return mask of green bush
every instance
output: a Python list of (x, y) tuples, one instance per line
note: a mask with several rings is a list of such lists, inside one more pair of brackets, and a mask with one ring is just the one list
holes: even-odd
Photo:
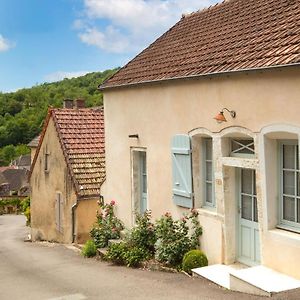
[(93, 240), (88, 240), (85, 244), (82, 250), (82, 255), (85, 257), (92, 257), (96, 255), (97, 249), (95, 244)]
[(25, 215), (27, 220), (26, 221), (26, 225), (29, 226), (30, 226), (31, 219), (30, 204), (30, 199), (28, 196), (27, 198), (23, 200), (21, 204), (22, 208), (22, 210), (24, 214)]
[(206, 255), (200, 250), (196, 250), (191, 250), (184, 255), (182, 263), (182, 269), (186, 272), (190, 274), (192, 269), (206, 266), (208, 265), (208, 261)]
[[(166, 264), (171, 266), (180, 268), (184, 254), (188, 252), (189, 250), (197, 248), (199, 245), (199, 238), (202, 233), (202, 228), (199, 223), (198, 218), (198, 214), (196, 210), (192, 210), (190, 214), (187, 216), (175, 221), (172, 217), (170, 213), (167, 213), (159, 219), (156, 223), (156, 234), (157, 240), (155, 244), (155, 258), (159, 261)], [(188, 221), (191, 225), (189, 227)]]
[(97, 248), (103, 248), (107, 246), (110, 239), (116, 239), (120, 238), (120, 233), (124, 228), (123, 223), (115, 216), (114, 211), (115, 202), (113, 199), (109, 204), (105, 204), (100, 201), (98, 203), (100, 210), (97, 214), (97, 219), (96, 223), (92, 229), (90, 233), (95, 243)]
[(141, 262), (149, 258), (150, 256), (150, 252), (145, 249), (139, 248), (135, 246), (131, 246), (129, 243), (125, 242), (120, 242), (122, 243), (111, 244), (108, 248), (108, 250), (105, 256), (105, 259), (119, 265), (125, 265), (129, 267), (135, 267), (139, 266)]
[(154, 253), (154, 245), (156, 241), (155, 228), (154, 224), (152, 223), (151, 222), (151, 211), (147, 211), (142, 214), (136, 214), (136, 226), (130, 231), (127, 241), (134, 247), (141, 248), (139, 249), (144, 249), (151, 253)]
[(26, 225), (29, 226), (30, 226), (31, 218), (31, 216), (30, 207), (27, 207), (24, 213), (24, 214), (26, 217)]

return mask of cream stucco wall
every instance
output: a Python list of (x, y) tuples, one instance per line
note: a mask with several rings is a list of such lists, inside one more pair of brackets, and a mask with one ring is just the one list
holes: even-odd
[[(67, 168), (61, 147), (53, 121), (50, 119), (37, 160), (30, 179), (31, 191), (31, 231), (33, 240), (45, 240), (66, 243), (72, 243), (72, 217), (71, 208), (76, 200), (76, 196)], [(59, 232), (56, 228), (56, 222), (55, 201), (57, 192), (62, 193), (64, 203), (63, 222), (63, 233)], [(45, 156), (46, 150), (49, 155), (48, 161), (49, 163), (49, 170), (45, 172)]]
[[(198, 135), (212, 135), (214, 140), (215, 184), (216, 209), (212, 211), (201, 208), (199, 217), (204, 229), (201, 245), (208, 256), (210, 263), (232, 263), (235, 258), (234, 232), (236, 227), (231, 220), (235, 217), (235, 212), (231, 212), (234, 204), (230, 202), (234, 196), (232, 175), (236, 167), (252, 168), (257, 171), (257, 192), (262, 255), (262, 263), (275, 269), (300, 278), (300, 264), (296, 267), (287, 267), (300, 260), (300, 243), (298, 234), (292, 233), (293, 238), (285, 236), (286, 231), (280, 230), (283, 238), (270, 231), (279, 229), (268, 227), (267, 195), (272, 192), (272, 184), (266, 175), (266, 169), (264, 165), (265, 155), (261, 147), (264, 142), (262, 129), (272, 124), (290, 124), (300, 128), (299, 112), (300, 108), (300, 71), (298, 67), (264, 72), (257, 72), (201, 78), (197, 80), (183, 80), (143, 86), (109, 90), (104, 93), (106, 143), (106, 197), (117, 201), (117, 213), (127, 226), (131, 226), (133, 222), (131, 149), (146, 149), (147, 157), (148, 197), (148, 208), (152, 210), (155, 219), (168, 210), (178, 218), (186, 210), (173, 204), (172, 198), (171, 139), (175, 134), (189, 134), (194, 138)], [(255, 139), (256, 151), (255, 158), (248, 160), (228, 158), (225, 147), (226, 129), (233, 136), (239, 135), (250, 136)], [(225, 113), (228, 123), (219, 124), (212, 118), (224, 107), (237, 111), (237, 117), (233, 119)], [(128, 138), (130, 134), (138, 134), (140, 139)], [(283, 255), (285, 247), (289, 255)], [(194, 195), (201, 199), (201, 195)], [(280, 261), (275, 258), (281, 256)]]

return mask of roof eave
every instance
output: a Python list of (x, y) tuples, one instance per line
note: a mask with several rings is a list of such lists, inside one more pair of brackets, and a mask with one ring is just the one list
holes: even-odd
[(98, 90), (102, 91), (115, 89), (131, 87), (143, 85), (153, 84), (157, 83), (170, 82), (180, 80), (198, 79), (199, 78), (211, 77), (223, 75), (238, 74), (238, 73), (251, 72), (264, 71), (283, 68), (300, 66), (300, 62), (298, 63), (270, 66), (258, 68), (252, 68), (235, 70), (216, 72), (207, 73), (187, 76), (169, 78), (154, 80), (131, 83), (122, 84), (110, 86), (103, 86), (103, 84), (98, 86)]

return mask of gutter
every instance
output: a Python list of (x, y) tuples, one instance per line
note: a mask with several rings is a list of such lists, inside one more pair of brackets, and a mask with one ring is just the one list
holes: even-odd
[(72, 206), (71, 208), (72, 218), (72, 243), (76, 242), (75, 241), (75, 236), (76, 238), (75, 231), (75, 213), (76, 209), (78, 206), (78, 197), (76, 201)]
[(251, 72), (271, 70), (277, 69), (281, 68), (294, 67), (300, 66), (300, 62), (298, 63), (292, 64), (288, 64), (272, 66), (259, 68), (253, 68), (236, 70), (226, 71), (208, 73), (196, 75), (192, 75), (181, 77), (168, 78), (149, 81), (144, 81), (133, 83), (128, 83), (117, 85), (105, 87), (101, 87), (101, 85), (97, 86), (99, 91), (104, 91), (110, 89), (114, 89), (128, 87), (136, 86), (140, 85), (151, 84), (169, 82), (180, 80), (198, 79), (204, 77), (214, 77), (220, 75), (226, 75), (237, 74), (245, 72)]

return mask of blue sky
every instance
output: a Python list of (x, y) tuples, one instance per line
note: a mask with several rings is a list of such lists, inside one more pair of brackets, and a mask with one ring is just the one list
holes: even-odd
[(182, 13), (187, 13), (215, 4), (218, 0), (80, 0), (0, 0), (0, 91), (6, 92), (32, 86), (39, 83), (55, 81), (66, 77), (70, 78), (94, 71), (99, 71), (123, 65), (179, 20)]

